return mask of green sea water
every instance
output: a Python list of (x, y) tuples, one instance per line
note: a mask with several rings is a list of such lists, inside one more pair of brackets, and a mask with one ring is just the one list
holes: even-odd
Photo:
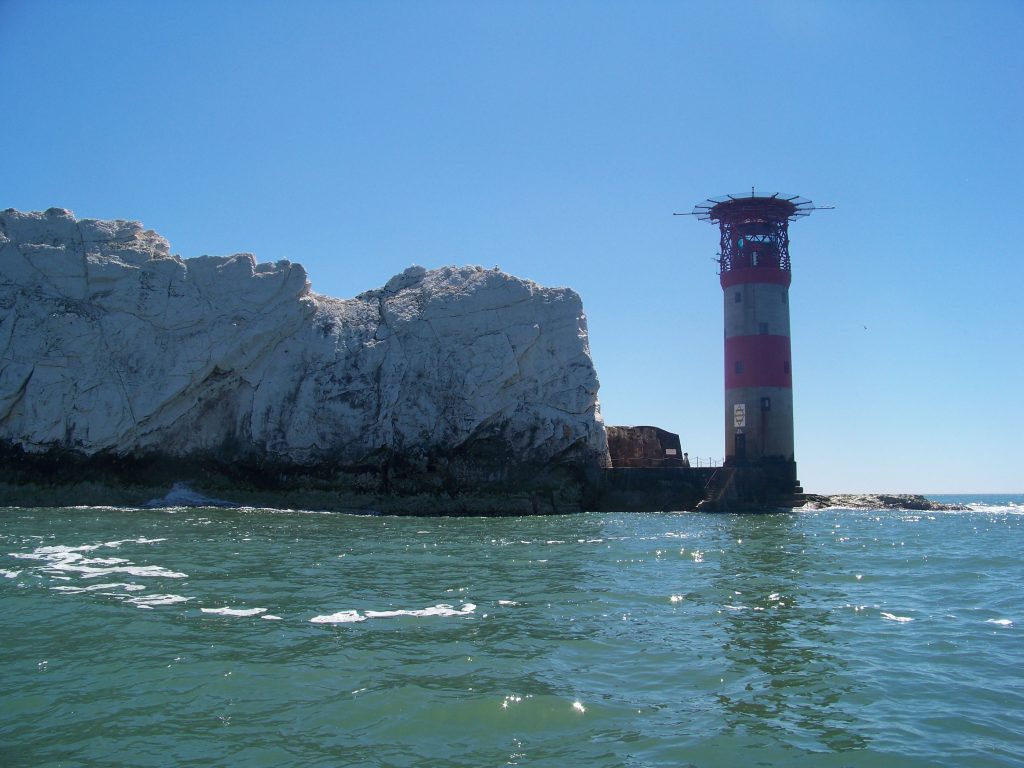
[(520, 518), (395, 518), (248, 509), (0, 509), (0, 766), (19, 766), (971, 766), (1024, 766), (1024, 497), (965, 497), (972, 510), (951, 513), (837, 509), (769, 515), (605, 514)]

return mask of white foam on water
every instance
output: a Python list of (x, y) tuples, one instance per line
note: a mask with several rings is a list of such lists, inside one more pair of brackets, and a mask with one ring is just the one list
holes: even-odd
[(50, 590), (72, 594), (76, 594), (106, 590), (118, 589), (122, 589), (129, 592), (144, 590), (146, 586), (130, 583), (117, 582), (115, 583), (108, 583), (92, 584), (80, 587), (76, 586), (59, 586), (51, 587)]
[[(237, 506), (238, 511), (244, 513), (262, 513), (273, 514), (296, 515), (332, 515), (347, 514), (328, 510), (314, 510), (283, 508), (242, 506)], [(365, 516), (359, 513), (352, 516)]]
[(900, 623), (905, 623), (912, 622), (913, 618), (909, 617), (899, 616), (886, 612), (882, 612), (881, 616), (885, 619), (893, 621)]
[(310, 623), (322, 623), (333, 624), (362, 622), (371, 619), (406, 617), (425, 617), (440, 616), (453, 617), (470, 615), (476, 610), (477, 606), (471, 603), (465, 603), (458, 609), (448, 604), (440, 604), (421, 609), (406, 610), (402, 609), (385, 611), (365, 611), (361, 614), (355, 610), (342, 611), (334, 614), (316, 616), (310, 619)]
[(44, 560), (75, 555), (79, 557), (81, 556), (77, 553), (93, 551), (106, 545), (103, 544), (96, 544), (92, 545), (83, 545), (75, 547), (66, 546), (62, 545), (37, 547), (32, 553), (9, 553), (10, 556), (21, 559)]
[(117, 548), (127, 543), (144, 544), (157, 543), (166, 539), (152, 539), (138, 538), (75, 546), (58, 545), (37, 547), (30, 553), (8, 553), (12, 557), (20, 559), (42, 561), (41, 570), (51, 573), (76, 573), (86, 578), (112, 574), (124, 574), (143, 577), (152, 576), (171, 578), (187, 578), (187, 574), (177, 572), (158, 566), (133, 566), (130, 560), (123, 558), (86, 558), (82, 553), (94, 551), (101, 548)]
[(355, 610), (349, 610), (327, 615), (319, 615), (310, 619), (311, 623), (337, 624), (344, 623), (353, 623), (367, 620)]
[(91, 578), (104, 575), (117, 574), (123, 574), (131, 576), (144, 577), (158, 577), (179, 579), (188, 578), (187, 574), (170, 570), (159, 566), (127, 566), (125, 567), (117, 567), (102, 569), (94, 569), (82, 570), (83, 574), (83, 578)]
[(117, 548), (124, 544), (148, 544), (161, 542), (167, 540), (164, 538), (148, 539), (144, 537), (140, 537), (135, 539), (131, 539), (117, 540), (103, 543), (102, 545), (97, 545), (104, 547)]
[(264, 608), (236, 609), (225, 607), (219, 608), (203, 608), (200, 610), (204, 613), (227, 616), (243, 617), (259, 615), (264, 613), (268, 610)]
[(36, 547), (32, 553), (8, 553), (13, 557), (24, 559), (46, 560), (51, 558), (94, 551), (101, 548), (117, 548), (124, 544), (145, 544), (161, 542), (167, 540), (163, 538), (151, 539), (142, 537), (135, 539), (117, 540), (113, 541), (75, 546), (59, 545)]
[(0, 576), (11, 579), (16, 578), (21, 574), (22, 570), (10, 570), (0, 569)]
[(367, 611), (363, 612), (366, 618), (390, 618), (406, 616), (416, 617), (435, 616), (462, 616), (470, 614), (476, 610), (476, 604), (466, 603), (457, 609), (447, 604), (440, 604), (417, 610)]
[(1007, 627), (1013, 626), (1013, 621), (1009, 619), (989, 619), (985, 622), (1000, 626)]
[[(963, 503), (971, 512), (1019, 515), (1024, 514), (1024, 504), (1014, 501), (1008, 500), (998, 502), (977, 500)], [(955, 510), (950, 510), (955, 513)]]
[(266, 614), (259, 617), (264, 620), (277, 621), (282, 620), (282, 617), (270, 614)]
[(677, 603), (681, 602), (685, 599), (683, 595), (674, 594), (676, 595), (671, 595), (669, 599), (671, 603)]
[(187, 574), (169, 570), (160, 566), (135, 566), (128, 560), (120, 558), (82, 558), (78, 553), (69, 553), (68, 555), (51, 559), (43, 569), (51, 572), (76, 573), (87, 579), (117, 574), (145, 577), (187, 578)]
[(125, 601), (141, 608), (151, 608), (158, 605), (169, 605), (187, 602), (194, 598), (171, 594), (155, 594), (135, 597), (127, 597)]
[(505, 606), (519, 606), (520, 603), (510, 600), (498, 600), (498, 605)]
[[(120, 599), (126, 596), (121, 593), (108, 590), (122, 590), (127, 593), (144, 590), (145, 586), (121, 581), (111, 582), (110, 577), (172, 578), (177, 579), (188, 578), (187, 574), (156, 565), (141, 566), (124, 557), (86, 557), (100, 549), (116, 549), (126, 544), (153, 544), (166, 540), (162, 538), (153, 539), (140, 537), (136, 538), (73, 546), (67, 545), (50, 545), (40, 546), (28, 553), (10, 553), (11, 557), (37, 562), (33, 569), (35, 578), (49, 577), (52, 581), (72, 582), (73, 585), (51, 587), (55, 591), (67, 594), (98, 593)], [(148, 598), (141, 602), (130, 600), (142, 608), (165, 602), (153, 602)], [(80, 584), (85, 581), (101, 581), (85, 585)], [(180, 598), (177, 602), (191, 598)]]
[(139, 508), (120, 506), (122, 507), (107, 505), (74, 505), (68, 507), (69, 509), (80, 510), (93, 510), (109, 512), (117, 512), (134, 511)]

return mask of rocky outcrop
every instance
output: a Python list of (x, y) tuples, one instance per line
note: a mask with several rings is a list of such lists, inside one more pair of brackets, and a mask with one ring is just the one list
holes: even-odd
[(172, 255), (166, 239), (134, 222), (79, 220), (67, 211), (52, 208), (44, 213), (0, 213), (0, 439), (6, 450), (31, 456), (59, 452), (77, 457), (162, 457), (277, 469), (377, 473), (382, 486), (373, 492), (393, 495), (396, 467), (408, 468), (405, 477), (422, 476), (408, 487), (451, 496), (472, 489), (475, 481), (508, 479), (516, 466), (598, 466), (607, 461), (607, 447), (597, 399), (598, 382), (589, 354), (586, 323), (579, 297), (570, 289), (546, 287), (480, 267), (410, 268), (380, 288), (343, 301), (312, 293), (303, 267), (287, 261), (259, 265), (251, 254), (185, 259)]
[(969, 509), (962, 505), (941, 503), (930, 500), (921, 495), (911, 494), (848, 494), (826, 495), (804, 494), (804, 503), (800, 508), (806, 510), (812, 510), (828, 508), (869, 509), (899, 509), (911, 511), (960, 511)]

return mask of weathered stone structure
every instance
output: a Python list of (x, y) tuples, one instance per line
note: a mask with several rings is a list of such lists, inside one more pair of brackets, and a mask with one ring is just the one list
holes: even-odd
[(634, 468), (673, 467), (683, 467), (683, 455), (679, 435), (654, 426), (607, 426), (606, 430), (612, 467)]

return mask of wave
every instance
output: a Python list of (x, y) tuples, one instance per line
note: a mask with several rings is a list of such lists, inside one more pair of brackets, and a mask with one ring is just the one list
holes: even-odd
[(894, 615), (894, 614), (887, 612), (882, 612), (881, 614), (882, 618), (899, 623), (908, 623), (913, 621), (914, 619), (910, 617)]
[(233, 502), (207, 497), (191, 489), (186, 483), (178, 482), (173, 484), (170, 490), (164, 497), (151, 500), (142, 505), (146, 508), (186, 507), (203, 507), (238, 508), (242, 505)]
[(968, 502), (966, 505), (971, 511), (990, 514), (1014, 514), (1019, 515), (1024, 514), (1024, 504), (1020, 504), (1012, 502), (1004, 504), (996, 504), (985, 502)]

